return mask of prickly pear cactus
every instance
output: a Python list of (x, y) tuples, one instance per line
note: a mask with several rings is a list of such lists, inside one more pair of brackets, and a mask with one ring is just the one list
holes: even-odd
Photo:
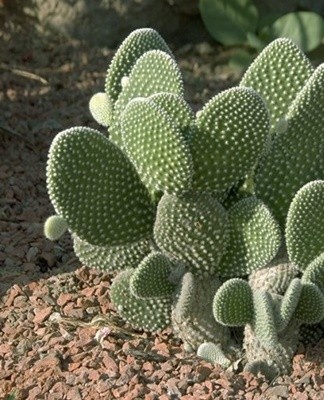
[[(101, 269), (114, 276), (109, 297), (117, 312), (132, 328), (155, 332), (170, 325), (187, 349), (212, 362), (227, 367), (245, 352), (245, 370), (270, 378), (288, 373), (298, 341), (310, 342), (318, 339), (324, 331), (324, 233), (323, 225), (324, 195), (324, 65), (315, 68), (296, 46), (287, 39), (275, 40), (259, 55), (244, 75), (240, 85), (217, 94), (195, 114), (184, 97), (184, 88), (181, 73), (169, 48), (159, 34), (152, 29), (139, 29), (130, 34), (121, 45), (109, 66), (103, 91), (93, 95), (89, 103), (90, 113), (105, 132), (84, 127), (75, 127), (59, 133), (50, 145), (47, 167), (47, 188), (55, 213), (45, 222), (44, 233), (49, 240), (58, 240), (67, 230), (71, 234), (76, 255), (88, 267)], [(243, 340), (235, 340), (234, 329), (244, 331)]]

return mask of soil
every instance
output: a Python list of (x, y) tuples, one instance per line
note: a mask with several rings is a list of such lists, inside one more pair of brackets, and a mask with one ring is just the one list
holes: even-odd
[[(73, 126), (82, 125), (100, 129), (92, 119), (88, 110), (88, 101), (92, 94), (103, 90), (105, 71), (114, 53), (113, 49), (90, 47), (83, 43), (55, 37), (43, 41), (31, 30), (16, 30), (8, 22), (0, 31), (2, 50), (0, 68), (0, 99), (2, 112), (0, 118), (0, 377), (0, 399), (94, 400), (99, 399), (185, 399), (245, 399), (249, 400), (266, 399), (324, 400), (324, 339), (314, 346), (300, 347), (293, 360), (293, 367), (290, 375), (279, 377), (270, 382), (241, 371), (240, 363), (225, 371), (184, 351), (182, 343), (167, 329), (157, 334), (134, 331), (120, 320), (110, 304), (109, 294), (111, 275), (82, 266), (73, 253), (70, 237), (66, 235), (57, 242), (46, 241), (43, 234), (43, 222), (54, 212), (47, 195), (45, 179), (46, 160), (50, 143), (59, 131)], [(239, 80), (239, 74), (228, 69), (226, 65), (226, 54), (216, 45), (204, 43), (197, 45), (188, 45), (174, 51), (185, 81), (187, 99), (195, 110), (199, 109), (207, 100), (220, 91), (233, 85)]]

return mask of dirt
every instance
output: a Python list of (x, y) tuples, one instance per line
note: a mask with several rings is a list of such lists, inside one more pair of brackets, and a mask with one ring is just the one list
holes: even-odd
[[(324, 399), (324, 339), (315, 346), (300, 347), (293, 360), (293, 367), (290, 375), (279, 377), (271, 382), (240, 371), (241, 366), (237, 365), (225, 371), (185, 352), (181, 341), (174, 337), (169, 329), (155, 334), (134, 331), (120, 320), (111, 305), (109, 295), (111, 277), (105, 273), (83, 267), (73, 253), (70, 237), (66, 235), (57, 242), (46, 241), (43, 234), (43, 222), (53, 211), (46, 192), (45, 173), (47, 154), (51, 141), (59, 131), (72, 126), (83, 125), (100, 129), (92, 119), (88, 110), (88, 101), (92, 94), (103, 89), (105, 72), (114, 53), (113, 49), (89, 47), (82, 43), (54, 37), (41, 40), (33, 31), (15, 28), (9, 20), (0, 30), (1, 44), (5, 50), (1, 52), (0, 73), (0, 99), (2, 112), (0, 120), (0, 399), (65, 399), (78, 400), (115, 399), (194, 399), (314, 399)], [(234, 85), (240, 76), (226, 67), (226, 54), (218, 46), (203, 43), (195, 46), (190, 45), (174, 50), (185, 81), (187, 99), (195, 110), (199, 109), (207, 100), (220, 91)]]

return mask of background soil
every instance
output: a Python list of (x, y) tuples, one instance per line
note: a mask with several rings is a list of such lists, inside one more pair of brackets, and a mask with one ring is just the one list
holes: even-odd
[[(234, 399), (324, 399), (324, 339), (315, 346), (300, 347), (294, 359), (292, 373), (269, 382), (240, 371), (240, 364), (226, 371), (198, 359), (195, 355), (185, 353), (179, 340), (173, 337), (169, 329), (155, 335), (133, 331), (116, 316), (109, 299), (110, 276), (80, 265), (73, 252), (68, 234), (54, 244), (43, 237), (43, 221), (54, 212), (48, 200), (45, 182), (45, 171), (48, 148), (53, 138), (60, 130), (79, 125), (84, 125), (100, 129), (92, 119), (88, 110), (88, 101), (92, 94), (103, 89), (105, 72), (113, 54), (112, 49), (89, 46), (82, 42), (52, 37), (44, 42), (31, 30), (7, 20), (0, 29), (1, 46), (0, 79), (0, 371), (0, 399), (72, 399), (115, 399)], [(234, 85), (240, 76), (226, 67), (227, 54), (214, 44), (204, 43), (173, 48), (184, 78), (187, 99), (195, 110), (221, 90)], [(104, 326), (108, 328), (96, 340), (96, 333)]]

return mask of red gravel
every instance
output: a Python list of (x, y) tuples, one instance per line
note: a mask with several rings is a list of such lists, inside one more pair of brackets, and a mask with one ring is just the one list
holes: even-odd
[[(82, 267), (73, 252), (68, 235), (53, 244), (43, 237), (43, 222), (53, 211), (47, 196), (45, 181), (45, 167), (48, 148), (57, 131), (76, 125), (85, 125), (98, 128), (87, 111), (87, 103), (91, 95), (103, 88), (105, 71), (113, 53), (108, 49), (88, 48), (80, 43), (57, 40), (45, 43), (23, 31), (17, 33), (6, 24), (0, 34), (3, 38), (0, 86), (0, 100), (2, 108), (0, 119), (0, 343), (0, 399), (65, 399), (69, 400), (124, 399), (166, 400), (173, 399), (245, 399), (249, 400), (266, 399), (324, 399), (324, 339), (316, 347), (300, 348), (293, 361), (293, 369), (290, 376), (284, 376), (267, 383), (262, 378), (230, 369), (225, 371), (183, 351), (182, 343), (167, 329), (157, 335), (133, 331), (120, 320), (112, 309), (109, 297), (110, 277), (100, 272)], [(215, 93), (233, 83), (233, 75), (217, 63), (223, 54), (214, 55), (214, 49), (204, 46), (188, 46), (176, 52), (187, 85), (187, 96), (194, 108), (199, 107)], [(37, 76), (21, 76), (13, 68), (33, 73)], [(105, 325), (110, 329), (96, 339), (96, 333)]]

